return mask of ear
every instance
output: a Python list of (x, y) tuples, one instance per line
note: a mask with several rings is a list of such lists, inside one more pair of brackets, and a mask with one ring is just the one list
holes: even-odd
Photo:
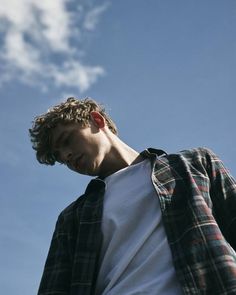
[(90, 111), (90, 117), (93, 123), (99, 128), (100, 128), (100, 129), (105, 127), (106, 123), (105, 124), (105, 119), (100, 113), (96, 111), (92, 111), (91, 113)]

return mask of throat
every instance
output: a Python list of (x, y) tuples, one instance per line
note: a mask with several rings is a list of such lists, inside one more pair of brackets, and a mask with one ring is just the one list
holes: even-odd
[[(136, 152), (135, 151), (135, 155), (132, 157), (128, 159), (120, 158), (115, 158), (114, 161), (111, 161), (107, 164), (109, 165), (104, 165), (104, 168), (106, 169), (101, 169), (101, 177), (106, 177), (124, 168), (138, 163), (144, 160), (144, 157), (138, 153)], [(107, 169), (105, 168), (106, 166), (107, 168)]]

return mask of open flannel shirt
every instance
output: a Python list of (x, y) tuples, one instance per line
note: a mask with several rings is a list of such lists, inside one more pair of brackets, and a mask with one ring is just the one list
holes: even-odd
[[(217, 156), (209, 150), (204, 148), (199, 148), (180, 152), (181, 153), (166, 155), (162, 150), (148, 149), (141, 153), (145, 157), (149, 157), (152, 164), (152, 181), (160, 202), (163, 220), (168, 240), (171, 250), (176, 273), (184, 294), (191, 295), (198, 294), (217, 295), (236, 294), (236, 183)], [(105, 185), (103, 179), (97, 178), (90, 182), (84, 194), (64, 210), (59, 216), (53, 236), (38, 294), (43, 295), (89, 295), (94, 294), (99, 267), (98, 262), (102, 238), (101, 226)]]

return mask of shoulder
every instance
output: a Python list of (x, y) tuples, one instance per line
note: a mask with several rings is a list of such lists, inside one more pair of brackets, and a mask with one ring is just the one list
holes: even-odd
[(61, 211), (61, 212), (58, 217), (57, 224), (57, 228), (67, 226), (72, 223), (76, 220), (80, 219), (81, 211), (82, 210), (85, 198), (85, 195), (83, 194)]
[(181, 157), (183, 157), (187, 160), (192, 161), (196, 160), (199, 161), (203, 160), (209, 157), (216, 157), (215, 153), (210, 149), (206, 147), (198, 147), (196, 148), (189, 149), (187, 150), (183, 150), (178, 153)]
[(65, 208), (61, 211), (60, 215), (66, 216), (71, 214), (75, 211), (81, 208), (83, 204), (85, 199), (85, 195), (84, 194), (82, 195), (75, 200), (75, 201), (70, 204)]
[(163, 157), (165, 157), (171, 162), (179, 159), (180, 160), (191, 162), (198, 161), (198, 162), (208, 158), (210, 157), (215, 158), (217, 157), (214, 152), (210, 149), (206, 147), (196, 147), (198, 148), (194, 148), (182, 150), (176, 153), (170, 153)]
[(195, 163), (199, 165), (199, 164), (205, 167), (207, 167), (212, 164), (215, 163), (221, 162), (221, 161), (217, 155), (209, 148), (205, 147), (197, 147), (199, 148), (195, 148), (187, 150), (180, 151), (180, 154), (184, 159), (185, 160), (191, 163)]
[(205, 171), (204, 167), (208, 166), (210, 162), (217, 160), (218, 158), (212, 150), (208, 148), (204, 147), (196, 147), (198, 148), (194, 148), (178, 151), (180, 152), (174, 153), (170, 153), (160, 159), (166, 163), (166, 164), (171, 166), (173, 168), (177, 168), (186, 170), (193, 168), (197, 168), (201, 167)]
[(210, 148), (206, 147), (195, 147), (197, 148), (192, 148), (179, 151), (178, 154), (185, 156), (186, 158), (191, 157), (189, 158), (196, 157), (201, 157), (201, 156), (205, 157), (205, 155), (209, 154), (213, 154), (213, 152)]

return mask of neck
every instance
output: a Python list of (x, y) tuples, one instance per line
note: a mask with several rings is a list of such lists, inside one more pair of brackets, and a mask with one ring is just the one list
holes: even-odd
[(133, 149), (121, 140), (116, 136), (113, 137), (110, 149), (107, 155), (106, 159), (104, 159), (103, 168), (105, 169), (101, 169), (101, 175), (99, 176), (105, 177), (121, 169), (139, 162), (143, 159), (138, 152)]

